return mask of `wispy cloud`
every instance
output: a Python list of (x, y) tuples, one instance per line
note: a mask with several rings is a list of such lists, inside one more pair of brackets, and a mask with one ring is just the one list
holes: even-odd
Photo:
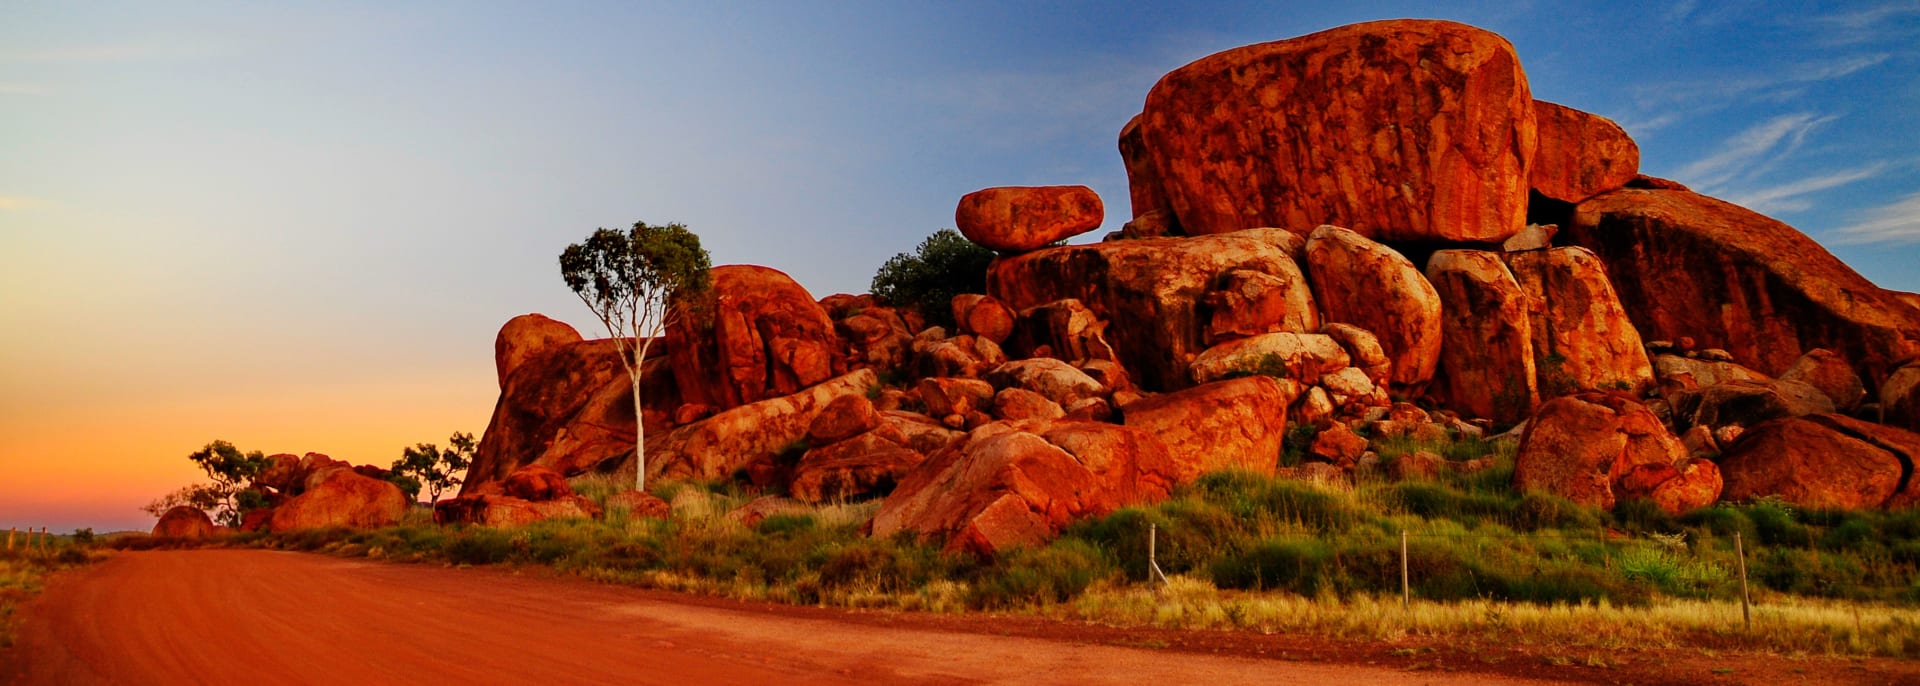
[(1748, 75), (1708, 80), (1644, 85), (1634, 90), (1633, 97), (1645, 109), (1702, 102), (1720, 103), (1737, 98), (1774, 99), (1781, 91), (1792, 91), (1813, 84), (1844, 78), (1884, 63), (1891, 59), (1891, 54), (1881, 52), (1857, 54), (1801, 64), (1787, 70), (1761, 75)]
[(1890, 204), (1866, 211), (1864, 221), (1837, 229), (1831, 233), (1836, 243), (1845, 244), (1888, 243), (1920, 243), (1920, 192), (1916, 192)]
[(1884, 162), (1871, 165), (1797, 180), (1787, 183), (1732, 194), (1726, 200), (1764, 214), (1810, 210), (1813, 204), (1804, 196), (1878, 176), (1887, 166)]
[(1710, 191), (1742, 177), (1750, 178), (1777, 160), (1795, 152), (1814, 129), (1837, 118), (1809, 113), (1797, 113), (1779, 116), (1752, 126), (1731, 137), (1714, 153), (1682, 167), (1673, 175), (1681, 181)]
[(1804, 24), (1812, 29), (1823, 44), (1831, 46), (1849, 45), (1907, 39), (1920, 33), (1920, 4), (1909, 0), (1900, 0), (1878, 6), (1847, 12), (1813, 17)]

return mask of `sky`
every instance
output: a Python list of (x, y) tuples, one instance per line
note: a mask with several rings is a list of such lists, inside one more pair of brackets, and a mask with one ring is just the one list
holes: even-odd
[(1769, 214), (1803, 230), (1880, 286), (1920, 292), (1920, 3), (1908, 0), (1832, 3), (1710, 2), (1356, 2), (1001, 3), (830, 2), (556, 3), (5, 3), (0, 20), (0, 527), (149, 529), (142, 505), (201, 476), (185, 456), (215, 438), (267, 453), (316, 451), (357, 463), (390, 464), (405, 446), (484, 429), (497, 395), (491, 343), (501, 323), (538, 311), (604, 336), (558, 276), (557, 254), (597, 228), (681, 221), (700, 235), (715, 264), (757, 263), (787, 271), (816, 296), (864, 292), (880, 263), (950, 225), (959, 196), (992, 185), (1088, 184), (1107, 201), (1107, 231), (1130, 217), (1116, 135), (1164, 73), (1214, 52), (1367, 20), (1415, 16), (1455, 20), (1498, 32), (1515, 44), (1535, 97), (1614, 118), (1641, 144), (1642, 170)]

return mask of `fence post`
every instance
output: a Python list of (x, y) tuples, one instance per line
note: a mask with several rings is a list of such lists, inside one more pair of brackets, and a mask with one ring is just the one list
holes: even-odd
[(1404, 528), (1401, 533), (1401, 572), (1403, 604), (1403, 609), (1410, 608), (1410, 595), (1408, 549), (1408, 533)]
[(1739, 532), (1735, 532), (1736, 555), (1738, 563), (1738, 570), (1740, 575), (1743, 622), (1747, 630), (1751, 630), (1750, 595), (1748, 584), (1747, 570), (1744, 558), (1744, 552), (1742, 536)]
[(17, 527), (10, 527), (10, 528), (7, 540), (7, 549), (10, 553), (14, 548), (15, 538), (17, 531)]
[(1149, 537), (1149, 565), (1151, 575), (1158, 578), (1163, 586), (1170, 586), (1170, 582), (1157, 563), (1157, 524), (1150, 524)]

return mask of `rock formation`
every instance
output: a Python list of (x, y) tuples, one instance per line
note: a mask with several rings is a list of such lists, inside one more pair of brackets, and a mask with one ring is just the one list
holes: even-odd
[(968, 194), (961, 199), (955, 215), (956, 226), (965, 237), (983, 246), (1006, 253), (1028, 252), (1099, 227), (1104, 220), (1104, 207), (1100, 199), (1091, 189), (1084, 186), (1050, 186), (1046, 187), (1005, 187), (985, 189)]
[(1775, 419), (1750, 428), (1725, 449), (1719, 461), (1726, 483), (1724, 497), (1737, 502), (1763, 496), (1776, 496), (1801, 507), (1847, 509), (1900, 508), (1913, 506), (1920, 498), (1913, 479), (1915, 460), (1920, 458), (1920, 434), (1831, 414)]
[(205, 511), (192, 506), (180, 505), (169, 509), (161, 516), (152, 530), (151, 535), (158, 538), (198, 539), (212, 537), (218, 530)]
[(1326, 321), (1352, 324), (1374, 334), (1392, 361), (1392, 381), (1397, 385), (1418, 386), (1428, 382), (1436, 369), (1442, 343), (1442, 304), (1432, 285), (1406, 257), (1355, 232), (1340, 227), (1323, 225), (1313, 231), (1306, 242), (1306, 261), (1315, 296)]
[(1601, 193), (1623, 187), (1637, 175), (1640, 155), (1638, 146), (1622, 128), (1607, 118), (1548, 102), (1535, 100), (1533, 111), (1538, 138), (1528, 179), (1534, 191), (1548, 198), (1569, 203), (1577, 203)]
[(1535, 351), (1526, 295), (1498, 255), (1487, 251), (1441, 250), (1430, 256), (1425, 273), (1438, 295), (1443, 310), (1441, 359), (1443, 404), (1473, 416), (1488, 418), (1503, 426), (1526, 420), (1539, 400), (1535, 371)]
[(309, 477), (305, 492), (274, 509), (269, 528), (274, 533), (337, 526), (368, 528), (390, 525), (397, 522), (414, 505), (397, 486), (389, 482), (364, 476), (348, 468), (335, 467), (320, 470)]
[(711, 269), (711, 290), (702, 301), (681, 306), (686, 310), (666, 331), (665, 343), (682, 401), (723, 410), (770, 398), (792, 394), (843, 373), (846, 362), (836, 354), (843, 346), (827, 313), (807, 291), (783, 272), (761, 266), (729, 265)]

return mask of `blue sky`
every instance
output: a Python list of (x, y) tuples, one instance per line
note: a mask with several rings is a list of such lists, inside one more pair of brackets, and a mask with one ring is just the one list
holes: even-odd
[[(539, 310), (585, 328), (594, 322), (558, 279), (556, 254), (597, 227), (678, 220), (701, 234), (716, 263), (757, 263), (786, 270), (817, 295), (864, 291), (876, 267), (951, 221), (961, 194), (993, 185), (1089, 184), (1107, 200), (1110, 229), (1127, 219), (1126, 181), (1114, 140), (1159, 75), (1212, 52), (1360, 21), (1407, 16), (1453, 19), (1499, 32), (1516, 45), (1536, 97), (1613, 117), (1641, 143), (1644, 171), (1762, 211), (1803, 229), (1880, 285), (1920, 292), (1920, 2), (1877, 0), (1781, 10), (1776, 3), (1189, 3), (1125, 6), (1090, 3), (632, 3), (500, 4), (12, 3), (0, 12), (0, 493), (0, 527), (16, 519), (110, 523), (89, 512), (131, 508), (194, 475), (182, 457), (213, 437), (272, 452), (317, 450), (358, 462), (390, 462), (404, 445), (483, 428), (494, 397), (491, 336), (508, 317)], [(41, 495), (78, 473), (118, 480), (73, 497)]]

